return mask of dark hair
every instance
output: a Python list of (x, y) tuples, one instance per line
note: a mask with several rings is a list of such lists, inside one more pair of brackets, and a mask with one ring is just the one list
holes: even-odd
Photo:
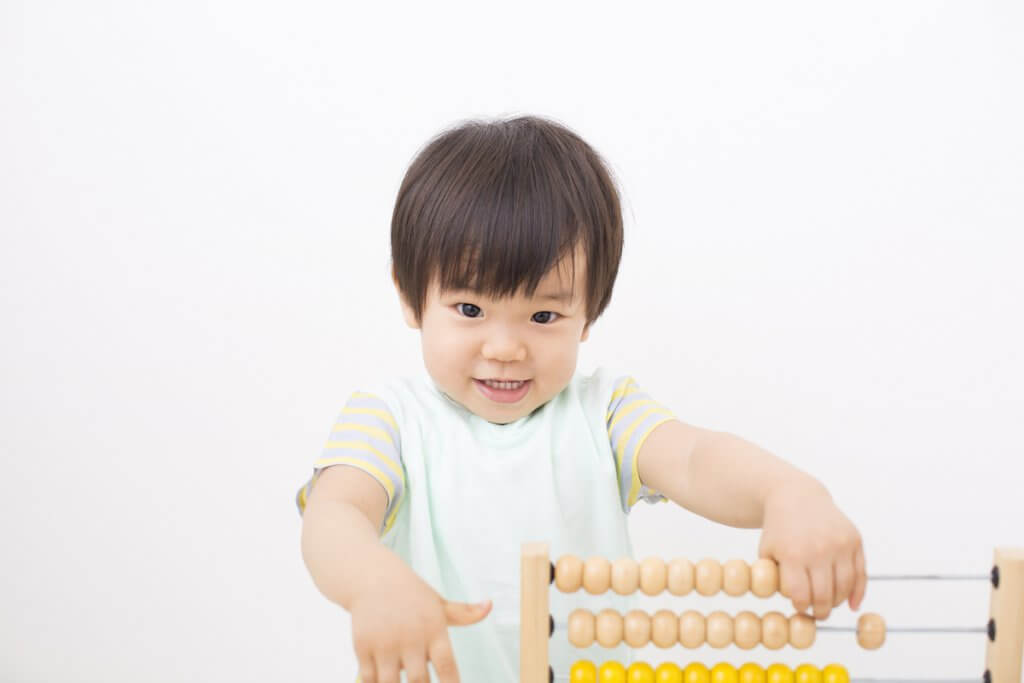
[(391, 231), (393, 273), (400, 291), (420, 321), (428, 287), (436, 277), (442, 289), (465, 289), (500, 298), (522, 290), (531, 297), (542, 278), (567, 255), (575, 269), (574, 254), (579, 244), (586, 258), (586, 313), (588, 323), (594, 321), (608, 305), (621, 258), (623, 234), (619, 195), (604, 161), (584, 140), (561, 124), (534, 116), (522, 116), (504, 121), (470, 120), (438, 134), (423, 147), (411, 164), (400, 187), (393, 213)]

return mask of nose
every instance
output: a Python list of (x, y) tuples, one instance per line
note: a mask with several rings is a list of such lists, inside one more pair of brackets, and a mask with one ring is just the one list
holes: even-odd
[(523, 361), (526, 357), (526, 348), (517, 337), (507, 330), (495, 329), (484, 341), (481, 351), (484, 358), (503, 362)]

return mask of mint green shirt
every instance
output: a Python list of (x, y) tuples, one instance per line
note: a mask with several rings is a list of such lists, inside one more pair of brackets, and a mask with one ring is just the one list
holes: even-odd
[[(461, 680), (470, 683), (518, 683), (520, 545), (525, 542), (547, 541), (553, 562), (563, 554), (615, 558), (632, 555), (626, 513), (637, 500), (658, 501), (665, 498), (640, 484), (635, 461), (641, 445), (656, 426), (673, 418), (669, 412), (641, 391), (632, 378), (600, 369), (589, 375), (577, 373), (561, 393), (526, 417), (506, 425), (493, 424), (472, 413), (439, 390), (428, 375), (391, 381), (354, 393), (344, 407), (321, 456), (314, 462), (314, 474), (296, 496), (300, 511), (320, 469), (338, 465), (357, 466), (378, 480), (389, 497), (381, 539), (445, 599), (464, 602), (494, 601), (492, 612), (480, 623), (467, 627), (451, 627), (449, 632)], [(564, 629), (557, 628), (549, 644), (549, 662), (557, 678), (568, 678), (570, 664), (579, 659), (629, 661), (628, 648), (573, 648)], [(625, 615), (633, 600), (610, 592), (595, 597), (583, 592), (566, 595), (551, 586), (549, 607), (556, 622), (563, 626), (570, 611), (581, 606), (596, 612), (609, 607)]]

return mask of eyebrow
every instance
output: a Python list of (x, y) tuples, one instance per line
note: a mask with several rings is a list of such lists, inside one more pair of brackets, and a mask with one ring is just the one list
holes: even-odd
[(550, 300), (562, 303), (567, 305), (571, 303), (573, 299), (572, 291), (559, 291), (557, 292), (551, 292), (537, 295), (537, 298), (544, 300)]

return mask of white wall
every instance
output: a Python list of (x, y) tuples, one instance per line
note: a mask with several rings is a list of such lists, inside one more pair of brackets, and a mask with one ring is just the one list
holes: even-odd
[[(301, 563), (294, 498), (346, 394), (365, 378), (419, 367), (418, 338), (402, 324), (387, 277), (390, 210), (405, 167), (430, 135), (464, 117), (533, 113), (554, 117), (581, 133), (609, 160), (622, 185), (628, 244), (613, 304), (584, 348), (581, 368), (601, 363), (626, 369), (685, 420), (747, 436), (821, 478), (864, 534), (871, 571), (986, 572), (995, 544), (1024, 545), (1022, 486), (1024, 174), (1022, 9), (1015, 2), (720, 3), (669, 9), (659, 5), (425, 3), (354, 9), (338, 3), (12, 1), (0, 7), (0, 428), (3, 564), (0, 597), (0, 679), (14, 681), (346, 681), (355, 674), (346, 615), (317, 595)], [(984, 666), (982, 638), (896, 636), (878, 653), (859, 652), (851, 636), (823, 636), (815, 654), (778, 653), (757, 660), (845, 661), (859, 676), (977, 676)], [(633, 516), (637, 554), (753, 558), (758, 538), (661, 505)], [(987, 585), (887, 586), (870, 586), (865, 610), (883, 612), (891, 624), (982, 624), (989, 618)], [(734, 650), (697, 653), (705, 661), (748, 659)]]

